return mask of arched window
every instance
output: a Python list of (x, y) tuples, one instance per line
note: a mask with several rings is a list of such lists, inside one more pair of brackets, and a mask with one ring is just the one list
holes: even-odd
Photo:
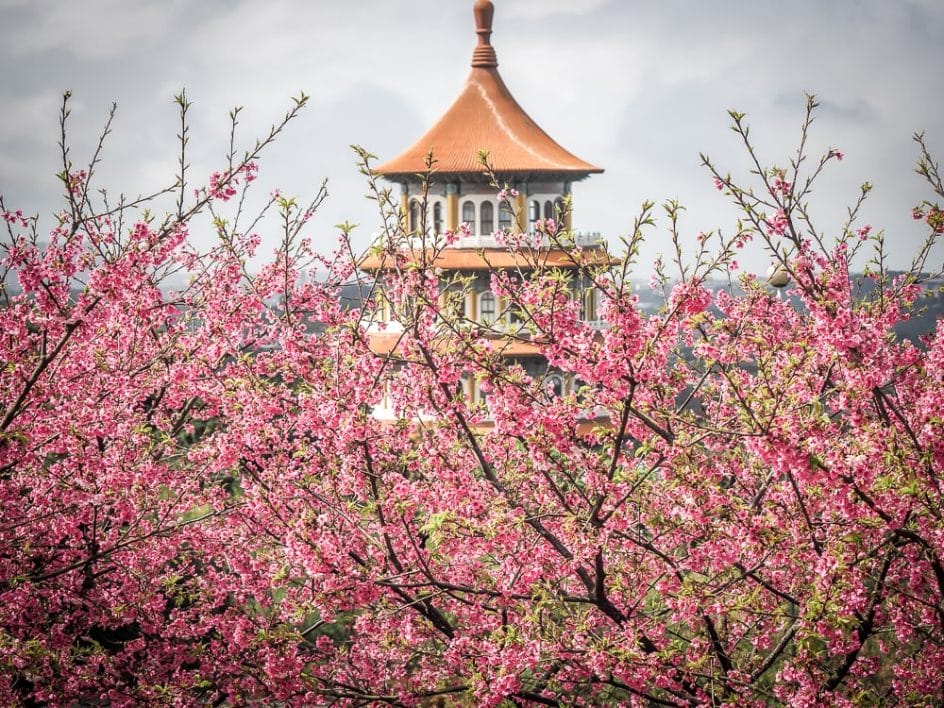
[(478, 318), (480, 323), (484, 325), (490, 326), (494, 324), (496, 320), (496, 300), (494, 295), (489, 289), (479, 294), (478, 299)]
[(378, 285), (374, 293), (374, 300), (376, 308), (376, 320), (379, 322), (388, 322), (390, 318), (390, 311), (388, 297), (383, 288)]
[(503, 200), (499, 205), (499, 228), (503, 231), (507, 232), (511, 230), (513, 215), (512, 209), (508, 203)]
[(433, 220), (434, 234), (438, 235), (442, 233), (443, 220), (442, 213), (442, 203), (437, 201), (434, 205), (433, 210)]
[(544, 386), (546, 392), (550, 398), (560, 398), (563, 394), (563, 381), (561, 376), (557, 374), (548, 375), (544, 380)]
[(449, 312), (459, 319), (464, 319), (467, 315), (467, 294), (464, 290), (453, 287), (449, 287), (442, 292), (441, 301), (444, 310)]
[(493, 206), (491, 202), (483, 202), (481, 206), (481, 229), (480, 233), (483, 235), (490, 235), (494, 230), (494, 217)]
[(578, 403), (585, 404), (590, 399), (592, 399), (592, 390), (582, 379), (574, 378), (572, 385), (572, 389), (576, 395)]
[(472, 398), (474, 404), (481, 404), (487, 406), (487, 395), (485, 391), (483, 391), (481, 385), (477, 381), (473, 379), (473, 394)]
[(518, 333), (522, 328), (525, 322), (523, 318), (524, 312), (512, 303), (505, 308), (504, 314), (510, 333)]
[(554, 207), (552, 202), (549, 200), (544, 202), (544, 218), (549, 219), (556, 220), (556, 216), (554, 212)]
[(529, 223), (533, 231), (534, 228), (534, 224), (541, 219), (541, 207), (540, 202), (536, 200), (532, 200), (529, 204)]
[(475, 226), (476, 228), (476, 213), (475, 204), (471, 201), (464, 201), (462, 208), (462, 221), (468, 225), (469, 231), (472, 235), (476, 233)]
[(421, 210), (419, 201), (414, 199), (410, 203), (410, 208), (408, 228), (409, 232), (417, 232), (421, 227)]

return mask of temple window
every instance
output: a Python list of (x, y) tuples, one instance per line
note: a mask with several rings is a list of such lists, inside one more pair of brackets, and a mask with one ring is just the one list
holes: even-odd
[(483, 202), (481, 206), (481, 235), (490, 235), (494, 230), (494, 214), (492, 202)]
[(509, 204), (503, 201), (499, 205), (499, 229), (506, 232), (510, 231), (512, 226), (513, 214), (512, 210)]
[(375, 312), (376, 321), (381, 322), (388, 322), (390, 318), (390, 310), (387, 296), (382, 287), (378, 285), (375, 288), (373, 295), (374, 301), (376, 307)]
[(421, 207), (418, 200), (415, 199), (410, 202), (410, 207), (408, 229), (411, 232), (417, 232), (421, 227)]
[(545, 390), (550, 398), (560, 398), (563, 394), (563, 381), (561, 376), (557, 374), (553, 374), (546, 377), (544, 381)]
[(442, 233), (443, 217), (442, 213), (443, 211), (441, 202), (437, 201), (433, 207), (433, 220), (434, 234), (438, 235)]
[(496, 300), (494, 295), (490, 290), (486, 290), (478, 296), (478, 311), (480, 323), (490, 326), (496, 322)]
[(544, 202), (544, 218), (551, 220), (556, 220), (556, 216), (554, 210), (554, 204), (549, 200)]
[(527, 316), (526, 313), (521, 310), (512, 302), (510, 302), (503, 313), (506, 319), (509, 330), (515, 333), (519, 331), (523, 326), (525, 322), (523, 315)]
[(474, 380), (473, 381), (473, 403), (482, 405), (487, 406), (487, 394), (483, 391), (479, 382)]
[(533, 231), (535, 225), (541, 218), (541, 207), (540, 202), (536, 200), (532, 200), (529, 204), (529, 222)]
[(472, 235), (476, 233), (475, 226), (476, 228), (476, 210), (474, 202), (470, 201), (464, 201), (462, 208), (462, 221), (468, 225), (469, 231)]

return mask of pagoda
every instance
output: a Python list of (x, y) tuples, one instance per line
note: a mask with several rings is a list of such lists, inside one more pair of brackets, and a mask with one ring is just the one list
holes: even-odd
[[(521, 326), (512, 307), (491, 291), (491, 273), (496, 270), (523, 272), (536, 265), (570, 271), (573, 295), (580, 300), (582, 318), (597, 327), (597, 293), (584, 273), (588, 265), (604, 265), (612, 262), (599, 235), (573, 232), (571, 184), (604, 170), (573, 155), (550, 137), (519, 105), (499, 75), (497, 56), (491, 42), (494, 5), (489, 0), (476, 0), (473, 10), (477, 37), (468, 78), (454, 103), (426, 133), (398, 156), (374, 168), (373, 173), (400, 186), (399, 217), (404, 232), (410, 235), (412, 257), (420, 258), (415, 244), (424, 244), (423, 257), (430, 257), (425, 243), (442, 243), (442, 234), (453, 234), (445, 244), (435, 249), (428, 265), (442, 273), (443, 289), (454, 289), (461, 282), (460, 313), (467, 321), (487, 329), (497, 339), (504, 339), (502, 353), (524, 367), (531, 376), (542, 377), (550, 390), (563, 395), (577, 384), (563, 372), (549, 371), (537, 345), (518, 335)], [(395, 350), (402, 328), (383, 306), (369, 332), (371, 348), (380, 354)], [(526, 252), (509, 245), (508, 234), (538, 234), (550, 222), (582, 252), (578, 264), (571, 252), (535, 237)], [(382, 285), (384, 273), (395, 268), (388, 255), (368, 255), (359, 265)], [(463, 382), (467, 399), (473, 403), (484, 399), (473, 380)], [(383, 416), (383, 404), (374, 413)], [(509, 188), (498, 193), (502, 184)]]

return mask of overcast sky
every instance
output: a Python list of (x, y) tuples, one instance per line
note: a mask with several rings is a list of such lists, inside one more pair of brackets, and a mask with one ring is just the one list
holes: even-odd
[[(730, 108), (747, 112), (762, 160), (785, 165), (797, 139), (807, 91), (822, 101), (810, 144), (817, 151), (834, 146), (847, 157), (831, 167), (813, 198), (821, 230), (834, 234), (863, 180), (875, 185), (862, 222), (885, 228), (900, 267), (924, 233), (910, 218), (910, 208), (929, 195), (912, 169), (917, 155), (910, 136), (924, 129), (936, 154), (944, 157), (944, 4), (938, 0), (853, 0), (774, 2), (639, 2), (627, 0), (496, 0), (493, 41), (504, 80), (525, 110), (563, 147), (607, 171), (575, 185), (575, 227), (613, 237), (626, 232), (641, 201), (679, 198), (688, 208), (682, 226), (687, 238), (714, 228), (733, 229), (736, 217), (698, 162), (701, 151), (738, 175), (746, 166), (725, 112)], [(301, 89), (311, 96), (311, 104), (261, 162), (260, 186), (305, 197), (328, 177), (330, 197), (311, 225), (311, 237), (327, 251), (334, 245), (339, 221), (359, 222), (355, 245), (365, 247), (378, 222), (348, 145), (357, 142), (387, 160), (415, 141), (449, 106), (465, 80), (475, 39), (470, 0), (200, 0), (0, 0), (0, 190), (10, 207), (48, 214), (56, 207), (57, 109), (63, 90), (73, 91), (71, 133), (75, 162), (86, 160), (112, 100), (119, 104), (115, 129), (106, 147), (103, 177), (110, 192), (142, 193), (174, 182), (177, 118), (172, 98), (183, 87), (193, 102), (191, 156), (194, 175), (208, 176), (226, 154), (228, 109), (244, 105), (242, 135), (247, 144), (279, 117)], [(642, 271), (666, 244), (662, 230), (651, 233)], [(766, 257), (756, 248), (741, 261), (752, 270), (765, 268)]]

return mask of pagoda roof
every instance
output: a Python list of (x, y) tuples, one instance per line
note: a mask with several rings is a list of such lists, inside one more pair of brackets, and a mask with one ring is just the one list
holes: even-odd
[(478, 44), (473, 53), (471, 73), (458, 97), (437, 123), (409, 148), (398, 156), (374, 168), (375, 173), (393, 181), (404, 181), (428, 172), (427, 159), (430, 153), (435, 161), (434, 170), (440, 175), (471, 176), (480, 177), (484, 169), (479, 156), (484, 149), (488, 154), (488, 163), (495, 173), (505, 175), (534, 176), (575, 180), (603, 170), (577, 157), (559, 145), (521, 108), (504, 83), (497, 69), (497, 58), (490, 41), (493, 4), (486, 0), (477, 0), (474, 8)]

